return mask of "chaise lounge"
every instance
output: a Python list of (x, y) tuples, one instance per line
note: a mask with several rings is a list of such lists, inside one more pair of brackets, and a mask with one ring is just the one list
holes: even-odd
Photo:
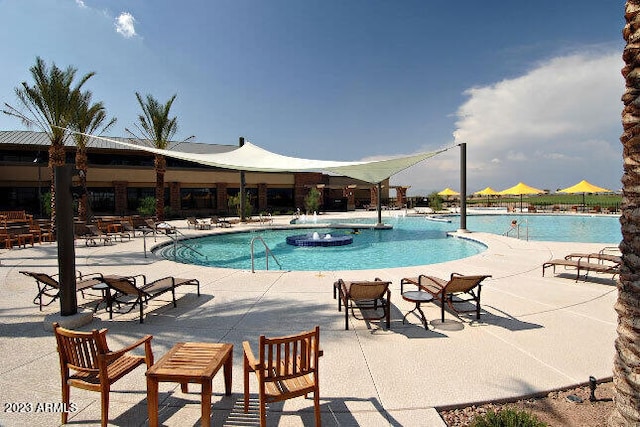
[[(456, 314), (474, 312), (476, 313), (476, 320), (480, 319), (481, 306), (480, 302), (481, 290), (481, 282), (487, 278), (491, 277), (491, 275), (463, 275), (455, 272), (450, 275), (449, 280), (441, 279), (436, 277), (424, 275), (420, 275), (416, 278), (403, 278), (401, 281), (401, 287), (405, 284), (413, 284), (432, 295), (435, 302), (441, 306), (441, 321), (445, 322), (445, 303)], [(475, 308), (470, 310), (461, 310), (454, 305), (469, 302), (475, 303)], [(461, 294), (467, 294), (470, 298), (460, 299)]]
[[(167, 292), (171, 292), (174, 309), (177, 306), (175, 294), (175, 290), (178, 286), (185, 285), (193, 285), (197, 287), (197, 295), (200, 296), (200, 285), (198, 279), (189, 279), (177, 278), (169, 276), (147, 283), (145, 275), (123, 276), (109, 275), (111, 276), (104, 276), (103, 280), (111, 290), (115, 291), (114, 294), (107, 293), (107, 309), (111, 319), (113, 313), (112, 308), (114, 303), (119, 304), (131, 305), (127, 313), (131, 311), (136, 305), (139, 306), (139, 321), (143, 324), (144, 309), (144, 305), (148, 304), (148, 301), (161, 295)], [(137, 278), (141, 278), (143, 283), (139, 288), (136, 283)]]
[[(579, 279), (581, 272), (583, 272), (586, 280), (590, 271), (603, 274), (612, 274), (612, 278), (620, 272), (620, 267), (621, 259), (615, 260), (599, 258), (595, 258), (592, 256), (598, 254), (586, 254), (586, 258), (585, 256), (578, 256), (583, 254), (571, 254), (562, 259), (554, 259), (544, 263), (542, 267), (542, 275), (544, 278), (545, 270), (551, 266), (555, 275), (556, 271), (556, 266), (562, 266), (566, 268), (571, 268), (576, 270), (576, 283)], [(593, 258), (600, 262), (592, 262)], [(609, 263), (605, 263), (604, 261), (609, 261)]]
[[(377, 320), (386, 319), (386, 327), (390, 329), (390, 292), (389, 287), (391, 282), (375, 278), (375, 281), (352, 281), (346, 282), (341, 279), (334, 283), (334, 299), (338, 296), (338, 310), (342, 312), (342, 305), (344, 305), (345, 311), (345, 330), (349, 330), (349, 309), (354, 318), (361, 320)], [(356, 316), (355, 308), (361, 309), (362, 317)], [(364, 315), (367, 311), (370, 315)], [(381, 309), (381, 313), (377, 312)]]
[[(38, 304), (41, 312), (43, 306), (47, 306), (54, 302), (59, 297), (60, 289), (60, 283), (54, 278), (58, 274), (50, 275), (45, 273), (26, 271), (20, 271), (20, 273), (33, 278), (36, 282), (38, 287), (38, 293), (33, 300), (33, 304)], [(84, 290), (92, 287), (103, 282), (103, 276), (99, 273), (95, 273), (84, 275), (77, 271), (76, 282), (76, 291), (83, 293)], [(52, 298), (49, 302), (43, 304), (43, 297)]]

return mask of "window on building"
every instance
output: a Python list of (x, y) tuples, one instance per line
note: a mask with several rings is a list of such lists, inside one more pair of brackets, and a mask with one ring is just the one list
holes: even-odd
[(293, 210), (295, 205), (294, 198), (293, 189), (289, 188), (267, 188), (267, 206), (270, 211), (283, 211)]
[(216, 208), (216, 188), (181, 188), (180, 192), (181, 202), (181, 209), (189, 210), (206, 209), (212, 209)]

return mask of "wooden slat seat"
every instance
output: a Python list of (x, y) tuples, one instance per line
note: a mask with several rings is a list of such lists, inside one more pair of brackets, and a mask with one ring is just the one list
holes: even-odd
[[(149, 369), (153, 364), (153, 355), (151, 347), (152, 335), (147, 335), (128, 346), (117, 351), (110, 351), (106, 339), (107, 329), (95, 330), (88, 332), (79, 332), (63, 328), (57, 323), (53, 324), (60, 361), (62, 389), (62, 402), (68, 407), (70, 400), (70, 390), (71, 386), (101, 393), (101, 426), (107, 426), (108, 416), (109, 396), (111, 385), (144, 363)], [(129, 354), (133, 349), (144, 345), (145, 356)], [(66, 425), (68, 418), (68, 412), (64, 411), (62, 415), (62, 423)]]
[(294, 335), (272, 338), (267, 338), (263, 335), (259, 337), (258, 350), (258, 357), (256, 358), (248, 341), (243, 341), (244, 357), (244, 412), (248, 413), (249, 401), (249, 372), (255, 372), (258, 382), (260, 427), (266, 426), (266, 403), (282, 401), (310, 393), (314, 393), (314, 403), (315, 425), (320, 427), (321, 421), (319, 398), (318, 362), (322, 352), (319, 347), (319, 326), (313, 330)]

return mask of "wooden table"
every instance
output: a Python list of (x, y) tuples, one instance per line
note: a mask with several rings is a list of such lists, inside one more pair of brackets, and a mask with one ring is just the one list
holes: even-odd
[(170, 382), (179, 382), (183, 393), (188, 392), (187, 383), (201, 383), (201, 425), (210, 426), (212, 385), (212, 379), (222, 366), (224, 366), (225, 396), (231, 394), (232, 377), (233, 345), (225, 343), (181, 342), (176, 345), (146, 372), (147, 380), (147, 394), (149, 421), (151, 427), (158, 426), (158, 385), (159, 381)]

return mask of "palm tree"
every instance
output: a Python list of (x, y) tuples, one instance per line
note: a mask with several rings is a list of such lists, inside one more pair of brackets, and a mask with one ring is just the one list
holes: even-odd
[(73, 135), (77, 148), (75, 161), (77, 170), (79, 171), (80, 183), (84, 191), (79, 201), (78, 210), (78, 216), (81, 221), (87, 221), (88, 203), (88, 196), (86, 191), (87, 173), (88, 168), (87, 163), (87, 144), (91, 134), (97, 133), (101, 134), (107, 131), (118, 119), (113, 118), (107, 122), (107, 117), (106, 110), (102, 102), (97, 102), (92, 105), (92, 93), (89, 91), (82, 93), (78, 100), (78, 104), (75, 109), (73, 119), (71, 126), (75, 132)]
[[(143, 138), (138, 138), (151, 147), (164, 150), (172, 148), (171, 141), (178, 129), (177, 122), (177, 117), (170, 118), (169, 115), (171, 107), (177, 95), (173, 95), (164, 105), (160, 104), (152, 95), (148, 94), (144, 101), (140, 94), (136, 91), (136, 97), (142, 109), (143, 113), (138, 116), (138, 121), (135, 125), (138, 130), (143, 136)], [(166, 171), (166, 160), (164, 156), (160, 154), (155, 154), (154, 164), (156, 176), (156, 216), (159, 222), (164, 220), (164, 178)], [(126, 131), (135, 136), (132, 132), (128, 130)]]
[(640, 318), (640, 235), (640, 215), (638, 211), (640, 204), (640, 162), (638, 143), (640, 132), (640, 0), (627, 0), (625, 10), (626, 24), (623, 31), (626, 46), (623, 52), (624, 67), (622, 73), (626, 82), (626, 90), (622, 97), (624, 106), (622, 114), (623, 133), (620, 138), (623, 145), (623, 199), (620, 219), (622, 235), (621, 249), (623, 261), (618, 286), (618, 297), (615, 307), (618, 317), (617, 338), (615, 342), (616, 355), (614, 360), (613, 377), (615, 392), (615, 407), (609, 421), (611, 426), (623, 426), (640, 425), (640, 328), (637, 323)]
[(64, 143), (69, 134), (67, 129), (72, 122), (73, 110), (77, 104), (81, 88), (87, 80), (93, 76), (94, 72), (86, 74), (72, 87), (77, 70), (70, 66), (65, 70), (60, 69), (54, 64), (49, 68), (41, 58), (37, 56), (35, 65), (29, 69), (35, 83), (31, 85), (23, 81), (20, 87), (15, 88), (15, 93), (24, 110), (19, 110), (6, 103), (7, 110), (2, 112), (19, 118), (27, 128), (36, 127), (48, 135), (51, 144), (49, 150), (49, 164), (51, 180), (51, 193), (52, 223), (55, 231), (55, 203), (54, 168), (65, 164), (65, 150)]

